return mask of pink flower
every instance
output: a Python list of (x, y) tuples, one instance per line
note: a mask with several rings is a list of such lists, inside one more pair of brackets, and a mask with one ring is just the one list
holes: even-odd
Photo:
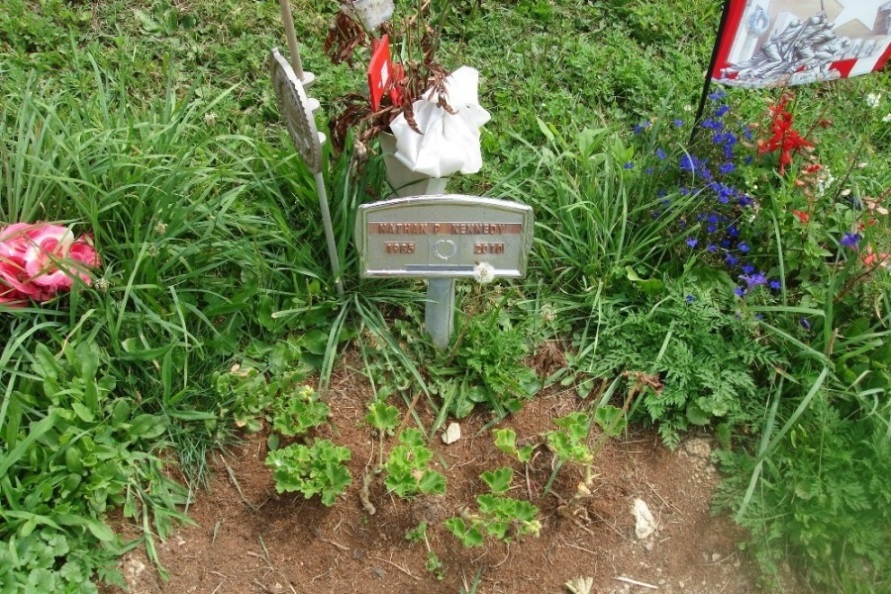
[(88, 285), (92, 281), (86, 270), (100, 266), (100, 259), (92, 244), (92, 238), (86, 235), (76, 239), (68, 227), (46, 223), (29, 224), (15, 223), (0, 230), (0, 303), (9, 306), (19, 306), (29, 298), (39, 302), (48, 300), (61, 290), (70, 290), (75, 275)]

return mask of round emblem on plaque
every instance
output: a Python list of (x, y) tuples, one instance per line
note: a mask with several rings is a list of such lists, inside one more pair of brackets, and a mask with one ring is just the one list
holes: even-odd
[[(326, 138), (316, 128), (313, 112), (319, 108), (319, 102), (307, 96), (303, 83), (298, 79), (291, 66), (276, 48), (272, 50), (269, 61), (273, 85), (279, 108), (291, 138), (297, 151), (314, 174), (320, 172), (322, 165), (322, 154), (321, 145)], [(312, 73), (305, 73), (308, 79)]]
[(442, 260), (448, 260), (457, 254), (457, 244), (452, 240), (446, 240), (440, 239), (435, 242), (433, 246), (433, 251), (436, 257)]

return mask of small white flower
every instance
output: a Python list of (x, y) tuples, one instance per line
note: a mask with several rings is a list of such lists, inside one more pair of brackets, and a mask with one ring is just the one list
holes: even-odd
[(871, 93), (866, 96), (866, 101), (867, 105), (871, 108), (877, 108), (881, 101), (882, 95), (881, 93)]
[(166, 233), (168, 226), (166, 223), (162, 222), (158, 222), (155, 227), (154, 229), (155, 233), (159, 235), (163, 235)]
[(684, 111), (688, 113), (692, 113), (693, 111), (693, 106), (689, 104), (688, 104), (683, 107), (683, 111)]
[(543, 320), (547, 323), (553, 322), (556, 318), (556, 311), (553, 305), (549, 304), (546, 304), (541, 307), (540, 314)]
[(485, 284), (494, 280), (495, 276), (494, 268), (489, 264), (485, 262), (479, 262), (474, 268), (474, 279), (481, 284)]
[(890, 112), (882, 118), (882, 122), (889, 123), (891, 123), (891, 112)]
[(204, 115), (204, 121), (207, 126), (212, 127), (216, 124), (217, 120), (217, 114), (214, 112), (209, 112)]

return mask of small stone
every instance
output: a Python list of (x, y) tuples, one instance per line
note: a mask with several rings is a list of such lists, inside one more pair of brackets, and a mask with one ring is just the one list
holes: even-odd
[(654, 546), (652, 542), (653, 541), (649, 541), (645, 543), (644, 548), (649, 552), (651, 552), (653, 550)]
[(711, 453), (712, 450), (710, 444), (704, 439), (696, 438), (686, 441), (683, 446), (683, 449), (690, 457), (702, 460), (706, 462), (710, 461)]
[(441, 435), (442, 440), (446, 445), (450, 445), (458, 441), (461, 437), (461, 431), (459, 423), (452, 422), (447, 428), (445, 432)]
[(711, 557), (712, 562), (714, 563), (718, 562), (721, 558), (721, 557), (720, 553), (713, 553)]
[(635, 532), (637, 539), (642, 540), (647, 538), (655, 532), (657, 525), (655, 520), (647, 504), (642, 499), (634, 499), (632, 512), (635, 519)]

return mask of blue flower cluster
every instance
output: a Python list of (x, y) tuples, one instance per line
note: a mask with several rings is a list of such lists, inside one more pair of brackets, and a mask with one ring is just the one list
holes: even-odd
[[(744, 297), (762, 286), (773, 291), (781, 291), (783, 284), (777, 279), (769, 279), (764, 271), (759, 271), (751, 260), (751, 247), (745, 236), (757, 211), (756, 199), (735, 185), (734, 176), (753, 161), (751, 156), (738, 155), (741, 139), (751, 138), (752, 131), (749, 127), (736, 125), (727, 120), (731, 108), (723, 101), (727, 95), (720, 90), (710, 94), (711, 106), (709, 115), (698, 124), (701, 132), (707, 132), (708, 136), (679, 156), (674, 166), (663, 148), (658, 147), (652, 152), (660, 169), (678, 187), (672, 188), (682, 196), (698, 197), (697, 212), (678, 213), (677, 224), (685, 239), (685, 246), (705, 260), (726, 268), (739, 283), (734, 292), (740, 297)], [(669, 211), (673, 205), (666, 197), (667, 189), (659, 192), (661, 206), (654, 214), (657, 218)], [(634, 127), (634, 133), (639, 135), (651, 128), (651, 122), (643, 122)], [(672, 123), (677, 127), (683, 126), (683, 120), (676, 120)], [(648, 167), (644, 170), (648, 173), (653, 169)]]

